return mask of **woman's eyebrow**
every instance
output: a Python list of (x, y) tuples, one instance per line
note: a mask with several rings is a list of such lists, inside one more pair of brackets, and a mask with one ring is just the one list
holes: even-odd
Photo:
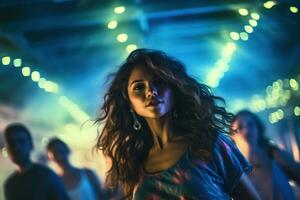
[(138, 82), (143, 82), (143, 80), (141, 79), (137, 79), (139, 80), (133, 80), (130, 84), (130, 86), (135, 83)]

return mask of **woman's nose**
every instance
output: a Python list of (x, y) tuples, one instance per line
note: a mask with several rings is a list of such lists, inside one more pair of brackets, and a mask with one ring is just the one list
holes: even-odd
[(149, 98), (154, 97), (158, 95), (158, 92), (156, 87), (152, 85), (150, 85), (147, 91), (147, 96), (146, 94), (147, 98)]

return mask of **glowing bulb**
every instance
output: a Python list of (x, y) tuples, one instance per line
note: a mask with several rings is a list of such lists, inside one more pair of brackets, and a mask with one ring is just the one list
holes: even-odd
[(122, 43), (126, 42), (128, 38), (128, 35), (124, 33), (121, 33), (123, 34), (119, 34), (117, 37), (117, 40)]
[(290, 10), (292, 13), (297, 13), (298, 12), (298, 8), (294, 6), (292, 6), (291, 5)]
[(282, 109), (278, 109), (276, 113), (277, 117), (280, 121), (281, 118), (282, 120), (284, 116), (284, 113)]
[(299, 106), (295, 106), (294, 109), (294, 115), (296, 116), (300, 116), (300, 107)]
[(49, 92), (56, 93), (59, 91), (59, 87), (58, 84), (55, 83), (51, 81), (46, 81), (44, 85), (44, 87), (45, 91)]
[(273, 124), (276, 122), (276, 119), (274, 119), (273, 114), (272, 112), (271, 115), (270, 113), (268, 118), (270, 123)]
[(252, 27), (256, 27), (257, 25), (257, 21), (256, 21), (252, 19), (251, 20), (250, 18), (249, 23)]
[(114, 10), (114, 12), (118, 14), (122, 14), (125, 10), (125, 7), (123, 6), (118, 6), (120, 7), (116, 7)]
[(241, 32), (240, 34), (240, 38), (245, 41), (249, 39), (247, 38), (249, 38), (247, 33), (245, 32)]
[(248, 10), (243, 8), (242, 8), (237, 11), (241, 14), (240, 15), (244, 16), (248, 15)]
[(40, 78), (38, 82), (38, 85), (41, 89), (44, 88), (44, 87), (46, 80), (45, 78)]
[(25, 76), (30, 76), (30, 71), (31, 71), (29, 67), (24, 67), (23, 66), (22, 71), (23, 76), (27, 77)]
[(13, 60), (13, 65), (16, 67), (20, 67), (22, 64), (22, 60), (19, 58), (17, 58)]
[(34, 82), (38, 82), (40, 78), (40, 73), (38, 71), (34, 71), (31, 73), (31, 77)]
[(294, 79), (290, 79), (290, 85), (293, 90), (298, 90), (299, 86), (298, 82)]
[(260, 17), (258, 13), (251, 13), (251, 17), (255, 20), (259, 20)]
[(244, 28), (247, 33), (252, 33), (253, 31), (253, 30), (252, 26), (248, 25), (245, 25)]
[(50, 92), (52, 91), (53, 87), (52, 82), (50, 81), (46, 81), (44, 85), (44, 87), (45, 91)]
[(11, 60), (9, 56), (5, 56), (3, 57), (2, 58), (2, 64), (5, 65), (9, 65)]
[(114, 21), (110, 21), (107, 26), (109, 29), (115, 29), (117, 27), (118, 23), (117, 21), (113, 20)]
[(264, 3), (264, 7), (268, 9), (271, 9), (275, 4), (275, 2), (273, 1), (268, 1)]
[(240, 37), (238, 33), (236, 32), (230, 32), (230, 35), (231, 39), (235, 40), (239, 40)]
[(126, 49), (128, 53), (130, 53), (138, 48), (137, 47), (135, 44), (131, 44), (127, 46)]

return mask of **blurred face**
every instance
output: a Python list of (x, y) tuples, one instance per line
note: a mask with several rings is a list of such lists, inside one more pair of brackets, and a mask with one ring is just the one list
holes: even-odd
[(173, 107), (174, 102), (173, 98), (173, 94), (171, 89), (169, 85), (150, 71), (142, 67), (135, 67), (132, 72), (129, 78), (127, 89), (128, 94), (131, 105), (135, 112), (139, 115), (145, 118), (159, 118), (163, 116), (169, 112)]
[(30, 162), (30, 153), (32, 149), (32, 143), (26, 132), (21, 131), (10, 134), (8, 137), (7, 136), (5, 143), (8, 153), (9, 157), (16, 165), (23, 166), (29, 162)]
[(251, 116), (247, 115), (241, 115), (243, 116), (239, 116), (232, 124), (231, 128), (234, 133), (233, 138), (241, 137), (249, 142), (253, 143), (257, 143), (259, 132), (256, 122)]
[(48, 150), (48, 156), (49, 160), (54, 162), (58, 164), (58, 165), (62, 165), (68, 161), (69, 149), (63, 144), (58, 143), (54, 145), (49, 149)]

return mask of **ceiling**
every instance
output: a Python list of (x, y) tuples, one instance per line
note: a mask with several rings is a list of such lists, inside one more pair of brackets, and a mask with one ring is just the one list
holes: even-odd
[[(0, 5), (0, 56), (11, 56), (11, 63), (6, 66), (0, 66), (0, 100), (2, 121), (10, 121), (16, 118), (29, 121), (49, 128), (74, 121), (79, 121), (83, 118), (76, 119), (76, 113), (83, 111), (83, 116), (94, 117), (100, 105), (105, 88), (106, 76), (115, 70), (128, 54), (125, 47), (129, 44), (134, 44), (138, 47), (160, 49), (182, 60), (187, 66), (188, 72), (199, 80), (207, 83), (207, 76), (222, 57), (223, 50), (228, 42), (235, 42), (236, 50), (232, 54), (228, 63), (229, 68), (219, 80), (218, 87), (214, 88), (215, 93), (224, 97), (229, 105), (238, 100), (248, 101), (253, 95), (265, 93), (266, 87), (278, 79), (291, 78), (299, 74), (300, 48), (299, 34), (300, 36), (299, 13), (290, 13), (289, 6), (297, 6), (294, 1), (278, 1), (271, 9), (267, 9), (263, 6), (266, 1), (242, 0), (183, 1), (175, 0), (133, 0), (119, 1), (93, 0), (1, 0)], [(32, 71), (37, 70), (41, 76), (58, 84), (60, 90), (56, 93), (49, 93), (40, 88), (28, 77), (22, 76), (21, 67), (13, 67), (12, 62), (13, 58), (22, 58), (22, 66), (29, 66)], [(245, 32), (244, 27), (254, 12), (259, 14), (258, 25), (253, 27), (254, 31), (248, 34), (248, 40), (233, 40), (230, 36), (230, 32)], [(66, 96), (78, 109), (74, 111), (61, 105), (61, 96)], [(119, 33), (128, 33), (128, 40), (122, 44), (116, 38)], [(118, 25), (114, 30), (108, 29), (107, 25), (110, 20), (118, 20)], [(125, 12), (121, 14), (116, 14), (113, 9), (117, 6), (125, 6)], [(243, 16), (237, 11), (242, 7), (249, 11), (249, 15)]]

